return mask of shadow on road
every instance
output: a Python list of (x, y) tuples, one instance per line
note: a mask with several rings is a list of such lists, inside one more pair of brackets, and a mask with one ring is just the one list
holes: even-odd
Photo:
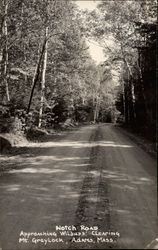
[[(0, 222), (3, 228), (7, 227), (8, 233), (2, 237), (5, 243), (8, 237), (13, 231), (14, 226), (17, 225), (16, 231), (14, 237), (14, 241), (18, 242), (17, 238), (22, 226), (24, 231), (29, 231), (31, 226), (31, 231), (46, 228), (51, 231), (54, 225), (79, 225), (83, 224), (88, 226), (92, 225), (98, 225), (101, 231), (108, 230), (119, 231), (122, 235), (118, 242), (119, 246), (125, 246), (134, 249), (136, 240), (143, 247), (153, 236), (156, 229), (155, 217), (156, 213), (155, 208), (155, 185), (153, 177), (155, 173), (149, 174), (152, 169), (152, 160), (144, 153), (127, 139), (120, 136), (118, 141), (116, 134), (107, 132), (106, 137), (103, 136), (103, 132), (95, 131), (89, 139), (84, 136), (80, 137), (80, 132), (76, 138), (77, 130), (74, 136), (69, 136), (69, 139), (63, 138), (52, 141), (37, 143), (31, 143), (22, 147), (14, 148), (13, 152), (8, 156), (1, 156), (2, 162), (5, 166), (5, 170), (10, 170), (1, 176), (0, 195), (4, 205), (0, 209), (1, 218), (0, 216)], [(106, 249), (105, 243), (102, 248)], [(9, 221), (7, 226), (5, 221)]]

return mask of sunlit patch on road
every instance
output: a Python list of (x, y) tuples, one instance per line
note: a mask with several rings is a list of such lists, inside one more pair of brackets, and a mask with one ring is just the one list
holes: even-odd
[(46, 148), (63, 147), (81, 148), (86, 147), (94, 147), (98, 146), (105, 147), (117, 147), (130, 148), (134, 147), (132, 145), (124, 144), (119, 144), (113, 141), (104, 141), (100, 140), (102, 141), (91, 142), (85, 141), (65, 141), (55, 142), (37, 143), (32, 143), (28, 146), (31, 148)]
[(68, 172), (65, 170), (60, 169), (56, 169), (40, 168), (26, 168), (22, 169), (16, 169), (11, 171), (11, 173), (39, 173), (46, 174), (59, 173)]

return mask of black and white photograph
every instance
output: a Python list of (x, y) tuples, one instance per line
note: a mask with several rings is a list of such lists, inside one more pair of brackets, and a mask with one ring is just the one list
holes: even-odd
[(46, 250), (115, 249), (158, 249), (157, 198), (157, 84), (157, 0), (0, 0), (0, 250)]

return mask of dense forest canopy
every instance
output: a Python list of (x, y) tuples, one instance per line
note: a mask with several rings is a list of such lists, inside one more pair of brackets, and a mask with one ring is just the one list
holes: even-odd
[[(112, 122), (119, 120), (134, 127), (138, 130), (146, 132), (152, 139), (155, 135), (156, 113), (156, 12), (157, 4), (155, 0), (151, 1), (115, 1), (99, 1), (96, 9), (91, 11), (79, 9), (75, 1), (57, 0), (2, 0), (0, 7), (0, 21), (1, 25), (0, 36), (0, 111), (2, 119), (18, 117), (22, 122), (24, 130), (32, 125), (44, 128), (59, 127), (68, 120), (75, 123), (82, 122)], [(87, 40), (92, 40), (102, 47), (106, 60), (97, 65), (89, 53)], [(0, 132), (6, 132), (6, 128), (2, 127)]]

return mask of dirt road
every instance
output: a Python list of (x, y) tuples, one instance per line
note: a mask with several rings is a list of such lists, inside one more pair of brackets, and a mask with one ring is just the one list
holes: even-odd
[[(31, 144), (31, 149), (23, 148), (24, 153), (20, 155), (15, 155), (6, 160), (6, 164), (14, 164), (17, 168), (0, 176), (0, 249), (7, 250), (58, 249), (103, 249), (131, 249), (143, 249), (151, 240), (157, 236), (157, 209), (156, 192), (157, 188), (156, 179), (156, 162), (132, 141), (118, 128), (112, 125), (105, 124), (103, 125), (96, 125), (86, 126), (68, 133), (66, 136), (57, 140), (45, 143), (37, 144)], [(67, 230), (67, 236), (61, 236), (61, 232)], [(28, 233), (32, 233), (29, 237)], [(85, 242), (80, 242), (84, 239)], [(70, 226), (69, 228), (63, 227)]]

